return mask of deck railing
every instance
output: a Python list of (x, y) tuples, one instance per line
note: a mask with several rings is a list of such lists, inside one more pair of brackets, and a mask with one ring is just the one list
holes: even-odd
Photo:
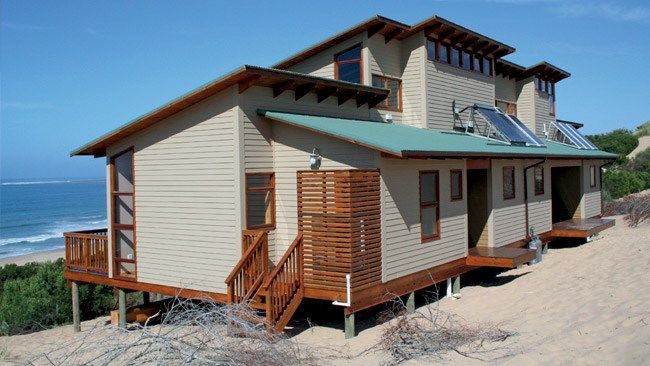
[(107, 229), (103, 229), (69, 232), (64, 233), (65, 245), (65, 266), (67, 271), (85, 272), (103, 275), (108, 275), (108, 244)]
[(269, 276), (266, 282), (262, 287), (262, 291), (266, 293), (266, 312), (267, 322), (275, 332), (280, 332), (288, 322), (302, 300), (304, 293), (304, 281), (303, 277), (304, 273), (303, 258), (303, 236), (300, 232)]
[(268, 254), (268, 232), (260, 230), (253, 235), (249, 232), (244, 232), (242, 240), (245, 250), (240, 260), (235, 266), (225, 281), (227, 285), (227, 294), (229, 302), (239, 303), (252, 298), (255, 294), (261, 285), (269, 271), (268, 263), (269, 259)]

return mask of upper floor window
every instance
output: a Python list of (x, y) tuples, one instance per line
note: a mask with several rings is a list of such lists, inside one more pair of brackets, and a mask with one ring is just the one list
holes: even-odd
[(534, 168), (534, 187), (535, 195), (543, 195), (544, 193), (544, 167), (540, 165)]
[(478, 54), (474, 54), (470, 52), (459, 49), (433, 39), (427, 39), (427, 55), (428, 59), (437, 61), (468, 70), (471, 70), (489, 76), (493, 75), (492, 70), (492, 60), (484, 57)]
[(419, 175), (420, 199), (421, 242), (426, 242), (440, 238), (439, 193), (439, 175), (438, 171), (421, 171)]
[(372, 75), (372, 86), (378, 87), (390, 90), (390, 93), (386, 99), (376, 106), (381, 109), (386, 109), (391, 110), (400, 111), (402, 106), (401, 85), (401, 80), (396, 78), (378, 75)]
[(548, 100), (549, 115), (555, 115), (555, 102), (556, 100), (554, 83), (546, 80), (544, 80), (539, 77), (535, 77), (534, 82), (536, 90), (545, 93)]
[(273, 228), (275, 225), (275, 184), (274, 173), (246, 173), (246, 216), (248, 229), (257, 228)]
[(515, 198), (515, 170), (514, 166), (503, 167), (503, 200), (511, 199)]
[(462, 170), (450, 170), (450, 196), (452, 201), (462, 200), (463, 196), (463, 175)]
[(588, 168), (590, 168), (590, 187), (592, 188), (596, 187), (596, 169), (595, 165), (592, 165)]
[(360, 84), (362, 80), (361, 51), (361, 44), (358, 44), (334, 56), (335, 70), (335, 78), (339, 80)]

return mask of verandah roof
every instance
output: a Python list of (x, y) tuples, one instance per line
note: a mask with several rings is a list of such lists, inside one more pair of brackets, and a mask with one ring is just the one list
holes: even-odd
[(590, 158), (613, 159), (616, 155), (598, 150), (584, 150), (551, 141), (545, 140), (546, 147), (538, 147), (516, 146), (477, 136), (460, 132), (423, 129), (402, 124), (289, 113), (276, 111), (258, 110), (258, 114), (271, 120), (291, 125), (340, 139), (391, 155), (398, 157), (443, 157), (447, 156), (468, 157), (567, 158)]

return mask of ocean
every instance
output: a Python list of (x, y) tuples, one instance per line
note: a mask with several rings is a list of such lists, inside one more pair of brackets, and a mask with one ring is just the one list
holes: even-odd
[(44, 179), (4, 181), (0, 182), (0, 258), (4, 258), (50, 250), (64, 247), (63, 232), (106, 227), (106, 184), (103, 178), (96, 179)]

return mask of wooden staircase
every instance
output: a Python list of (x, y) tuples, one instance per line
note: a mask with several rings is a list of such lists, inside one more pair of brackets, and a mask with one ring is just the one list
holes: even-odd
[(227, 285), (228, 301), (232, 303), (248, 302), (252, 309), (265, 312), (267, 325), (271, 331), (278, 333), (282, 331), (293, 315), (302, 301), (304, 294), (303, 236), (300, 232), (275, 267), (270, 272), (268, 252), (268, 233), (264, 231), (247, 231), (243, 231), (243, 243), (244, 253), (225, 281)]

